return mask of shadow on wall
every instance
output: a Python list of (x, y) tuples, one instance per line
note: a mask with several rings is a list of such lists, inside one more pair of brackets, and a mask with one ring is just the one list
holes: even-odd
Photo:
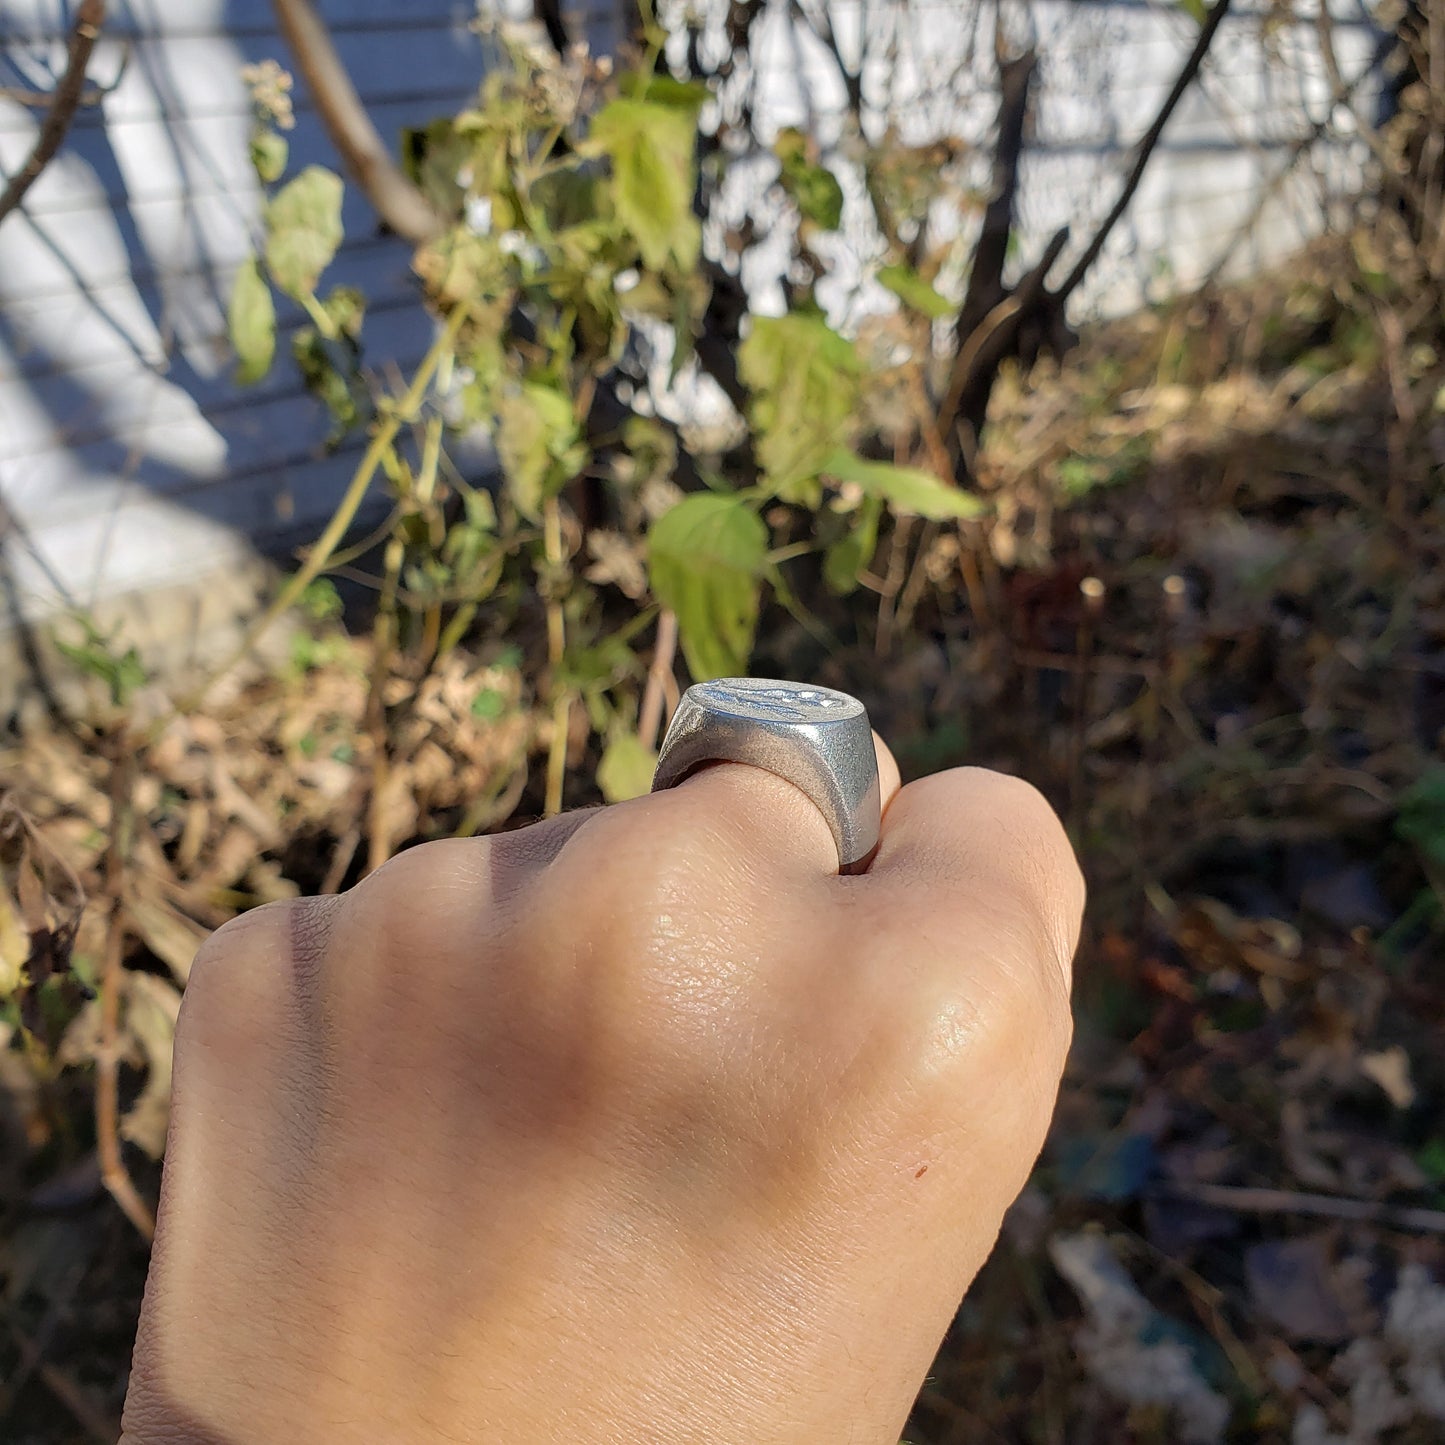
[[(116, 0), (91, 62), (89, 89), (65, 145), (0, 232), (0, 615), (81, 608), (136, 587), (192, 579), (230, 560), (314, 529), (340, 496), (356, 455), (325, 452), (325, 424), (284, 358), (264, 384), (247, 390), (234, 385), (224, 316), (231, 274), (256, 236), (261, 195), (247, 155), (251, 110), (239, 70), (249, 61), (287, 57), (268, 0)], [(459, 107), (475, 93), (485, 59), (470, 0), (352, 0), (328, 7), (338, 46), (385, 136)], [(0, 171), (12, 175), (31, 149), (42, 107), (24, 102), (49, 93), (62, 70), (75, 0), (0, 0)], [(330, 279), (358, 285), (370, 299), (376, 352), (407, 365), (428, 345), (428, 321), (416, 304), (406, 245), (379, 233), (370, 209), (351, 195), (344, 216), (347, 240)], [(298, 84), (291, 164), (337, 163), (311, 105)], [(302, 324), (295, 310), (282, 327)]]

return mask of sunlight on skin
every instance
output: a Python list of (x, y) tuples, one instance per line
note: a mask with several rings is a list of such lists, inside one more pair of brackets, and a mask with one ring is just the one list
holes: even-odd
[(971, 769), (905, 787), (884, 750), (884, 837), (869, 874), (841, 879), (824, 819), (796, 788), (753, 768), (721, 764), (666, 792), (493, 839), (425, 845), (403, 854), (345, 896), (263, 908), (219, 932), (198, 959), (178, 1032), (173, 1122), (158, 1237), (126, 1417), (126, 1442), (564, 1439), (618, 1445), (657, 1439), (893, 1445), (938, 1342), (1042, 1145), (1070, 1033), (1056, 939), (1073, 949), (1083, 899), (1077, 867), (1057, 819), (1026, 784)]

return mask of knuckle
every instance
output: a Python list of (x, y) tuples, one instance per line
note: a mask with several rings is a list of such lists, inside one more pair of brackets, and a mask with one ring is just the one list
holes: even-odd
[(369, 963), (404, 958), (408, 965), (398, 982), (421, 985), (428, 979), (449, 975), (487, 917), (493, 890), (491, 874), (494, 850), (488, 839), (448, 839), (422, 844), (399, 853), (334, 902), (343, 915), (346, 943), (356, 954), (356, 970), (363, 976)]
[(732, 897), (728, 855), (708, 822), (683, 805), (679, 794), (664, 794), (598, 811), (577, 829), (545, 872), (543, 888), (557, 908), (548, 911), (562, 927), (589, 930), (600, 925), (651, 934), (660, 919), (669, 919), (686, 929), (685, 919), (744, 920), (750, 911), (722, 906)]
[(1043, 927), (1034, 912), (996, 899), (989, 907), (975, 901), (952, 936), (972, 939), (968, 952), (959, 958), (937, 1009), (929, 1048), (934, 1057), (973, 1076), (1010, 1079), (1022, 1071), (1061, 1071), (1072, 1033), (1072, 1020), (1066, 988)]
[(1046, 947), (1039, 955), (1051, 963), (1053, 973), (1067, 988), (1085, 900), (1085, 884), (1078, 860), (1060, 817), (1043, 794), (1027, 780), (1000, 773), (980, 772), (980, 827), (987, 828), (993, 843), (989, 887), (1034, 923), (1039, 942)]
[(292, 946), (293, 920), (303, 900), (281, 900), (249, 911), (226, 923), (204, 942), (193, 961), (176, 1026), (177, 1059), (206, 1055), (216, 1044), (230, 1046), (259, 1036), (275, 1026), (277, 997), (284, 986)]
[(292, 916), (300, 900), (280, 900), (248, 911), (230, 920), (214, 932), (203, 942), (192, 964), (186, 987), (186, 997), (205, 997), (228, 990), (238, 977), (257, 967), (265, 966), (281, 949), (289, 949)]

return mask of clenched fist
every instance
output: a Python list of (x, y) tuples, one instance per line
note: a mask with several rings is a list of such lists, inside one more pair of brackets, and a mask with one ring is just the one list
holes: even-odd
[(404, 853), (344, 896), (269, 905), (222, 928), (197, 958), (177, 1032), (172, 1125), (157, 1239), (125, 1416), (125, 1445), (396, 1442), (566, 1442), (570, 1445), (894, 1443), (935, 1348), (1042, 1146), (1070, 1034), (1069, 973), (1083, 903), (1081, 878), (1058, 820), (1028, 785), (977, 769), (943, 773), (899, 789), (897, 768), (880, 744), (885, 810), (880, 848), (867, 874), (839, 878), (834, 840), (812, 803), (792, 786), (750, 766), (714, 765), (674, 790), (488, 839), (432, 843)]

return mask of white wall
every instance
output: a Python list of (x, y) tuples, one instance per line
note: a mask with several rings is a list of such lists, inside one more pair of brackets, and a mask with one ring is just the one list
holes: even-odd
[[(90, 69), (104, 99), (81, 111), (63, 150), (0, 229), (0, 496), (12, 524), (0, 532), (8, 583), (30, 612), (91, 604), (121, 591), (203, 575), (231, 556), (313, 530), (335, 503), (356, 461), (357, 443), (327, 456), (324, 419), (302, 390), (283, 343), (273, 375), (255, 389), (233, 385), (223, 318), (231, 273), (252, 244), (260, 204), (248, 158), (249, 104), (238, 70), (249, 60), (286, 55), (266, 0), (117, 0)], [(484, 64), (468, 0), (348, 0), (325, 6), (340, 50), (384, 135), (460, 107), (474, 94)], [(417, 304), (407, 247), (381, 235), (366, 204), (350, 194), (344, 213), (347, 237), (333, 277), (361, 286), (372, 303), (367, 330), (376, 354), (408, 367), (427, 349), (428, 322)], [(47, 89), (64, 56), (65, 0), (0, 0), (0, 85)], [(0, 171), (14, 172), (30, 149), (39, 112), (0, 97)], [(305, 95), (298, 93), (292, 161), (336, 164)]]
[[(81, 112), (63, 151), (0, 229), (0, 615), (17, 606), (32, 616), (199, 577), (286, 536), (314, 534), (350, 477), (359, 443), (324, 452), (325, 423), (282, 355), (271, 378), (245, 391), (231, 383), (223, 316), (230, 275), (256, 230), (259, 194), (246, 157), (248, 107), (238, 68), (248, 60), (286, 56), (266, 0), (116, 0), (91, 71), (104, 96)], [(1163, 287), (1194, 284), (1232, 247), (1233, 269), (1276, 260), (1326, 224), (1329, 199), (1355, 188), (1360, 160), (1337, 142), (1305, 156), (1244, 236), (1239, 231), (1329, 105), (1312, 22), (1245, 6), (1224, 27), (1200, 89), (1182, 104), (1155, 165), (1080, 305), (1084, 313), (1126, 309)], [(1043, 58), (1033, 144), (1024, 167), (1019, 260), (1026, 264), (1057, 225), (1072, 219), (1080, 243), (1113, 197), (1125, 150), (1153, 114), (1196, 30), (1179, 7), (1136, 0), (1038, 0), (1005, 8), (1012, 38), (1036, 35)], [(896, 21), (894, 0), (831, 0), (841, 44), (854, 56), (866, 47), (870, 127), (893, 120), (914, 140), (958, 133), (978, 144), (978, 184), (986, 183), (993, 8), (970, 0), (916, 0), (906, 22)], [(322, 10), (383, 135), (459, 107), (473, 92), (488, 57), (468, 0), (326, 0)], [(368, 357), (410, 367), (428, 343), (404, 247), (381, 235), (364, 203), (348, 197), (347, 238), (335, 275), (369, 295)], [(782, 0), (767, 26), (758, 116), (764, 127), (811, 122), (825, 141), (836, 132), (841, 95), (825, 54), (788, 24)], [(0, 0), (0, 86), (47, 90), (60, 70), (72, 0)], [(1334, 0), (1339, 57), (1347, 78), (1366, 65), (1377, 41), (1354, 0)], [(14, 172), (32, 145), (40, 110), (0, 97), (0, 171)], [(292, 161), (335, 163), (299, 81)], [(871, 241), (852, 212), (838, 295)], [(767, 248), (749, 266), (759, 306), (770, 304)]]

